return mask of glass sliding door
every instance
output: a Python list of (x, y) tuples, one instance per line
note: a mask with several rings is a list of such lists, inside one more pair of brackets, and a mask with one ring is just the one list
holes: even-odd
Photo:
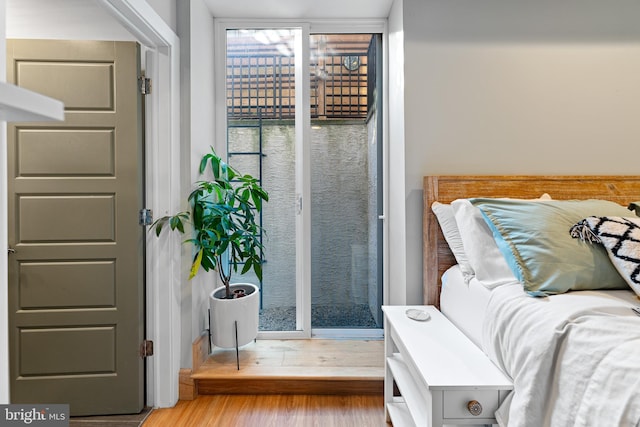
[(295, 124), (296, 104), (296, 41), (301, 35), (299, 30), (283, 28), (262, 28), (258, 29), (230, 29), (226, 31), (226, 88), (227, 154), (229, 162), (241, 172), (260, 177), (263, 187), (269, 192), (270, 200), (263, 208), (261, 221), (266, 232), (262, 239), (265, 250), (262, 282), (258, 284), (257, 277), (235, 277), (235, 281), (246, 281), (260, 285), (261, 290), (260, 331), (294, 331), (302, 329), (298, 321), (296, 247), (297, 234), (296, 189), (296, 128)]
[(307, 26), (296, 28), (225, 28), (225, 63), (226, 146), (229, 162), (241, 171), (259, 177), (271, 198), (262, 211), (265, 253), (262, 283), (247, 275), (233, 279), (257, 284), (261, 287), (260, 336), (278, 338), (318, 335), (347, 336), (346, 331), (374, 331), (373, 336), (381, 330), (382, 280), (382, 184), (382, 140), (380, 34), (310, 34)]
[(379, 39), (377, 34), (311, 34), (310, 45), (311, 89), (311, 159), (311, 324), (315, 335), (326, 334), (327, 330), (335, 330), (333, 334), (344, 335), (344, 330), (381, 329), (382, 279), (379, 268), (383, 263), (378, 250), (381, 246), (381, 235), (379, 231), (379, 210), (381, 154), (378, 127), (381, 122), (377, 102), (376, 80), (380, 76), (376, 69)]

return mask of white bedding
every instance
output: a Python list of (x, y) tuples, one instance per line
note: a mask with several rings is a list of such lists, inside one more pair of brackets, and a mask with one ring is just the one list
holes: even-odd
[(579, 291), (543, 298), (532, 298), (523, 292), (521, 284), (501, 286), (491, 291), (486, 302), (480, 302), (486, 309), (482, 331), (482, 348), (494, 362), (514, 380), (514, 391), (497, 412), (496, 416), (501, 426), (517, 427), (568, 426), (640, 426), (640, 317), (629, 309), (640, 302), (632, 291)]
[(453, 324), (475, 343), (478, 347), (482, 348), (482, 327), (484, 320), (486, 307), (488, 302), (491, 291), (474, 278), (467, 284), (464, 279), (461, 269), (458, 265), (454, 265), (445, 272), (442, 277), (442, 288), (440, 298), (440, 310)]

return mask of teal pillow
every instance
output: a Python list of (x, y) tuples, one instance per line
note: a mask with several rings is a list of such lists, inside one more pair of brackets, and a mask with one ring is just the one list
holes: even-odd
[(626, 208), (613, 202), (601, 200), (540, 201), (534, 202), (477, 198), (470, 200), (473, 205), (479, 208), (492, 231), (497, 244), (518, 280), (523, 283), (525, 289), (531, 296), (544, 296), (566, 292), (570, 290), (623, 289), (629, 287), (609, 259), (605, 249), (599, 245), (591, 245), (571, 237), (569, 230), (576, 223), (587, 216), (624, 216), (630, 214)]

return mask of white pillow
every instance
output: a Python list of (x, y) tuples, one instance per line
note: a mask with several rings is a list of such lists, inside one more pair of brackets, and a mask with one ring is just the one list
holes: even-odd
[[(470, 265), (477, 279), (486, 287), (491, 289), (504, 284), (513, 283), (518, 281), (512, 271), (494, 239), (492, 231), (486, 223), (480, 210), (474, 206), (466, 199), (457, 199), (451, 203), (452, 208), (464, 249)], [(546, 192), (541, 198), (531, 200), (552, 200)]]
[(460, 268), (466, 283), (474, 276), (474, 272), (469, 262), (469, 260), (465, 252), (462, 240), (458, 228), (451, 204), (444, 204), (436, 201), (432, 204), (431, 208), (435, 215), (445, 238)]

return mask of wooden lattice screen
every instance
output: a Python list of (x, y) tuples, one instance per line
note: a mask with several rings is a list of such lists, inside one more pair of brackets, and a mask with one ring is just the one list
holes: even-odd
[[(236, 50), (231, 42), (228, 46), (227, 57), (227, 110), (229, 119), (261, 118), (266, 119), (294, 119), (295, 109), (295, 81), (294, 58), (273, 47), (266, 47), (257, 43), (249, 45), (244, 41)], [(310, 60), (310, 69), (311, 89), (310, 98), (312, 118), (349, 119), (364, 119), (367, 115), (367, 51), (371, 39), (371, 35), (324, 35), (316, 39), (312, 38), (311, 49), (315, 53)]]

